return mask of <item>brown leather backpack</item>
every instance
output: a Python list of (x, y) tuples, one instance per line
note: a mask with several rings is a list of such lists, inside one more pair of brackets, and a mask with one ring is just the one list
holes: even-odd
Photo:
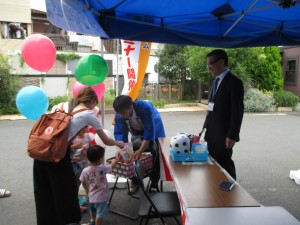
[(73, 117), (73, 115), (79, 112), (84, 111), (89, 109), (81, 109), (71, 113), (72, 114), (66, 113), (63, 109), (63, 103), (61, 108), (52, 113), (47, 114), (43, 114), (35, 123), (31, 131), (28, 139), (27, 154), (31, 157), (38, 160), (42, 161), (51, 162), (59, 162), (66, 154), (69, 142), (68, 141), (69, 130), (70, 122)]

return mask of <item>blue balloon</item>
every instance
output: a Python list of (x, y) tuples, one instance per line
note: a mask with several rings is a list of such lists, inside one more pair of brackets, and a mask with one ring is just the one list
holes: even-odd
[(49, 100), (47, 96), (43, 90), (35, 86), (29, 86), (22, 88), (18, 93), (16, 99), (16, 104), (19, 111), (19, 112), (27, 118), (33, 120), (37, 120), (41, 117), (40, 116), (46, 113), (48, 109), (49, 105)]

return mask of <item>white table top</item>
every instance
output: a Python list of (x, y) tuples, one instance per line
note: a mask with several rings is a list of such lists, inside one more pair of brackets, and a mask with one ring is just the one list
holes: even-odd
[(186, 210), (187, 220), (188, 224), (207, 225), (263, 225), (300, 225), (300, 222), (295, 218), (286, 210), (284, 208), (277, 206), (272, 207), (237, 207), (215, 208), (189, 208)]

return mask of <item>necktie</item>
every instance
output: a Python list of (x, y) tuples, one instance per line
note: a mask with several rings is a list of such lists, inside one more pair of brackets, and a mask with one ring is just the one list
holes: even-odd
[(218, 77), (217, 77), (214, 82), (213, 90), (212, 91), (211, 100), (215, 100), (214, 99), (217, 89), (220, 78)]

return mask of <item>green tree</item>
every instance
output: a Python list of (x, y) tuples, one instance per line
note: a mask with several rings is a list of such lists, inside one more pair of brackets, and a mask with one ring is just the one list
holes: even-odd
[(7, 57), (3, 56), (0, 52), (0, 113), (1, 115), (6, 114), (16, 113), (17, 111), (15, 104), (15, 99), (18, 86), (18, 81), (16, 77), (11, 75), (10, 72), (11, 67), (9, 65)]
[[(282, 90), (283, 86), (283, 81), (280, 62), (281, 59), (278, 47), (253, 47), (249, 48), (223, 49), (227, 52), (229, 59), (229, 67), (232, 72), (242, 80), (246, 88), (253, 86), (263, 91), (265, 90), (269, 91)], [(195, 81), (197, 81), (203, 84), (210, 84), (213, 78), (207, 68), (207, 62), (206, 57), (207, 53), (211, 52), (214, 48), (190, 46), (166, 45), (165, 49), (159, 55), (160, 59), (159, 64), (160, 73), (173, 80), (176, 79), (182, 83), (180, 84), (185, 84), (186, 77), (189, 76)]]
[[(159, 59), (158, 68), (160, 75), (164, 76), (164, 77), (169, 79), (172, 82), (177, 83), (181, 83), (183, 89), (186, 82), (186, 78), (190, 76), (190, 73), (184, 57), (184, 50), (187, 46), (179, 45), (174, 45), (166, 44), (162, 50), (158, 51), (158, 55)], [(183, 92), (184, 94), (184, 89)]]
[(210, 73), (207, 68), (207, 63), (206, 56), (209, 52), (213, 50), (212, 48), (193, 46), (188, 46), (185, 50), (184, 55), (185, 53), (185, 58), (188, 66), (190, 69), (191, 78), (200, 82), (202, 82), (206, 84), (211, 80), (213, 79)]
[[(252, 75), (260, 53), (262, 51), (261, 48), (238, 48), (236, 49), (223, 49), (227, 52), (229, 59), (229, 67), (232, 72), (241, 79), (246, 87), (250, 83)], [(191, 71), (191, 77), (201, 82), (206, 83), (213, 79), (210, 73), (207, 69), (206, 55), (214, 49), (212, 48), (192, 46), (189, 46), (185, 52), (185, 56), (188, 65)]]
[(229, 67), (233, 73), (243, 81), (244, 86), (248, 87), (253, 79), (253, 74), (258, 62), (259, 62), (259, 58), (263, 51), (263, 48), (259, 47), (252, 47), (250, 48), (244, 48), (228, 49), (226, 50), (228, 54), (229, 60)]
[(259, 60), (254, 70), (254, 74), (253, 78), (256, 82), (257, 84), (257, 88), (264, 91), (271, 91), (282, 90), (283, 88), (283, 81), (281, 65), (280, 63), (281, 61), (280, 51), (278, 47), (273, 46), (271, 47), (264, 47), (263, 50), (262, 54), (260, 55)]

